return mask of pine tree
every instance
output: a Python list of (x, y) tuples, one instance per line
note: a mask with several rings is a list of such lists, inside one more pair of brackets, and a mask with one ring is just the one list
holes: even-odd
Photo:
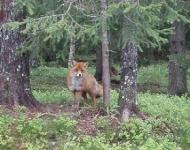
[[(168, 94), (171, 95), (181, 95), (187, 93), (187, 77), (186, 73), (187, 71), (185, 67), (181, 66), (178, 62), (170, 60), (169, 65), (169, 77)], [(185, 27), (183, 23), (175, 21), (172, 25), (173, 28), (174, 26), (174, 33), (171, 37), (170, 40), (170, 54), (173, 55), (184, 55), (185, 53)]]

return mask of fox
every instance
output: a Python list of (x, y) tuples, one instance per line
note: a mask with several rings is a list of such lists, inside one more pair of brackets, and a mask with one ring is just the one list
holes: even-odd
[(85, 104), (87, 101), (87, 93), (93, 100), (93, 105), (95, 108), (97, 99), (98, 98), (103, 96), (103, 89), (102, 85), (98, 83), (94, 76), (87, 71), (88, 66), (88, 62), (77, 61), (73, 61), (72, 65), (69, 70), (67, 76), (67, 85), (68, 89), (72, 92), (74, 97), (74, 101), (76, 105), (76, 107), (79, 107), (80, 99), (82, 96)]

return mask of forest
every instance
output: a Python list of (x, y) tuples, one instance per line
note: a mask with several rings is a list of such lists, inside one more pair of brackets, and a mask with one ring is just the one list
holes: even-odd
[(0, 0), (0, 150), (190, 150), (190, 145), (190, 27), (190, 0), (185, 0)]

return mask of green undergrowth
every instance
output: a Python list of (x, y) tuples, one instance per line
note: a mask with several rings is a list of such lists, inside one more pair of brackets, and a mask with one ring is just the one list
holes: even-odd
[[(34, 90), (45, 91), (50, 90), (50, 91), (54, 90), (59, 91), (63, 91), (65, 87), (66, 89), (66, 84), (67, 68), (57, 67), (39, 67), (31, 70), (31, 81), (32, 87)], [(138, 73), (137, 81), (139, 85), (144, 86), (149, 86), (150, 88), (155, 85), (156, 86), (160, 88), (156, 91), (157, 93), (160, 89), (161, 94), (162, 92), (166, 93), (167, 92), (168, 78), (168, 64), (163, 62), (161, 63), (154, 64), (144, 67), (143, 66), (139, 68)], [(190, 69), (188, 69), (187, 76), (188, 85), (188, 89), (190, 89)], [(95, 67), (91, 65), (88, 69), (90, 73), (94, 74), (95, 72)], [(119, 74), (118, 76), (114, 76), (113, 79), (117, 80), (121, 79), (120, 78)], [(116, 65), (115, 65), (118, 71), (120, 66)]]
[(76, 121), (71, 119), (64, 116), (60, 116), (53, 118), (44, 118), (39, 115), (40, 116), (35, 116), (31, 117), (27, 116), (25, 112), (25, 108), (22, 107), (17, 109), (17, 114), (14, 118), (10, 115), (1, 114), (0, 118), (0, 149), (5, 150), (14, 150), (18, 149), (35, 150), (46, 150), (52, 149), (52, 150), (56, 147), (55, 144), (58, 144), (57, 140), (68, 138), (73, 132), (74, 134), (74, 130), (76, 123)]
[[(178, 96), (169, 97), (164, 94), (155, 94), (148, 92), (138, 94), (138, 102), (141, 110), (147, 114), (147, 119), (143, 121), (137, 118), (133, 118), (128, 122), (119, 124), (115, 126), (112, 125), (112, 116), (117, 111), (117, 107), (118, 92), (115, 90), (111, 90), (111, 101), (110, 116), (97, 116), (94, 121), (94, 125), (96, 129), (96, 135), (92, 136), (82, 134), (77, 131), (78, 126), (77, 125), (80, 120), (76, 117), (65, 116), (63, 111), (62, 115), (49, 116), (43, 117), (42, 113), (33, 117), (26, 116), (24, 108), (18, 109), (18, 115), (13, 117), (4, 113), (0, 114), (0, 149), (16, 149), (39, 150), (43, 149), (52, 150), (102, 150), (137, 150), (135, 149), (144, 150), (190, 150), (190, 100), (187, 96), (177, 97)], [(67, 69), (51, 67), (41, 67), (32, 70), (31, 79), (34, 96), (42, 103), (53, 103), (64, 104), (72, 101), (72, 95), (66, 87), (66, 79)], [(138, 84), (144, 84), (149, 83), (154, 84), (167, 85), (167, 64), (159, 64), (140, 68), (138, 78)], [(102, 107), (102, 99), (100, 99), (97, 107)], [(93, 67), (90, 67), (90, 72), (94, 72)], [(93, 103), (89, 97), (89, 104)], [(188, 86), (189, 82), (189, 71), (188, 73)]]
[(167, 64), (165, 63), (161, 63), (163, 64), (156, 64), (144, 67), (141, 67), (138, 72), (138, 83), (141, 84), (148, 84), (146, 83), (153, 84), (157, 84), (163, 86), (167, 86), (168, 84), (168, 71)]
[[(46, 91), (48, 90), (52, 91), (53, 90), (63, 90), (63, 87), (66, 87), (66, 78), (68, 70), (67, 68), (59, 67), (43, 67), (45, 66), (41, 67), (35, 68), (31, 70), (31, 84), (33, 89), (36, 90)], [(89, 67), (88, 70), (90, 73), (94, 74), (95, 70), (93, 68), (95, 67)]]
[(66, 88), (62, 88), (61, 90), (61, 88), (56, 90), (55, 89), (49, 90), (33, 90), (33, 93), (37, 100), (38, 100), (43, 103), (56, 103), (63, 104), (68, 102), (72, 100), (72, 93)]
[[(132, 150), (136, 149), (145, 150), (182, 150), (180, 149), (188, 150), (190, 146), (190, 99), (185, 96), (179, 97), (175, 96), (173, 97), (169, 97), (163, 94), (140, 93), (138, 97), (141, 110), (146, 113), (148, 117), (144, 121), (138, 118), (133, 118), (128, 121), (130, 122), (121, 123), (116, 126), (112, 125), (113, 114), (106, 116), (97, 116), (94, 121), (95, 121), (96, 134), (95, 136), (80, 134), (77, 130), (77, 125), (80, 120), (76, 118), (65, 116), (64, 112), (59, 115), (48, 116), (40, 114), (30, 117), (26, 115), (24, 106), (19, 108), (18, 107), (16, 116), (7, 115), (1, 111), (0, 120), (0, 149), (6, 150), (13, 149), (39, 150), (43, 149), (52, 150), (56, 149), (61, 150), (125, 150), (127, 149)], [(114, 93), (116, 100), (118, 95), (119, 94)]]
[[(139, 68), (138, 72), (137, 81), (140, 85), (158, 85), (162, 88), (160, 90), (166, 93), (168, 84), (168, 64), (163, 62), (161, 63), (154, 64), (144, 67), (143, 66)], [(189, 90), (190, 88), (190, 69), (188, 69), (187, 72), (187, 84)]]

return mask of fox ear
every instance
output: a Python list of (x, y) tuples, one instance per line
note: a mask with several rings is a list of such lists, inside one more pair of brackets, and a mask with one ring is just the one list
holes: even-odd
[(85, 62), (84, 65), (85, 68), (89, 67), (88, 66), (88, 62)]
[(74, 66), (77, 62), (74, 60), (73, 59), (71, 66)]

